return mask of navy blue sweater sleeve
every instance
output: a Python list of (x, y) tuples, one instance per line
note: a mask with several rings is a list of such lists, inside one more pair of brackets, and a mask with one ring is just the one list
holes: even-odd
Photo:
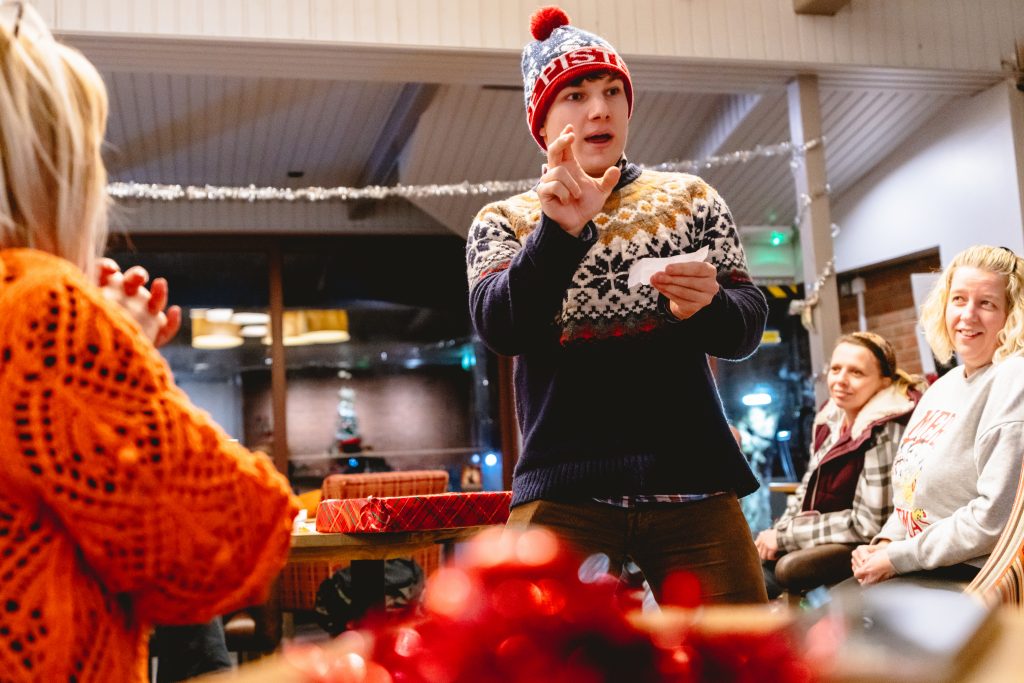
[(569, 283), (581, 260), (596, 238), (596, 231), (589, 224), (579, 239), (570, 235), (544, 214), (538, 227), (520, 244), (508, 222), (496, 212), (484, 209), (473, 224), (467, 242), (467, 264), (470, 283), (470, 312), (474, 328), (485, 344), (495, 352), (506, 355), (516, 355), (533, 345), (550, 340), (557, 332), (554, 322)]
[(693, 218), (698, 247), (708, 246), (710, 263), (716, 266), (719, 291), (709, 304), (688, 319), (680, 321), (671, 314), (666, 297), (659, 295), (658, 310), (678, 333), (709, 355), (730, 360), (739, 360), (752, 354), (759, 345), (767, 318), (767, 302), (758, 287), (752, 283), (736, 225), (727, 206), (714, 189), (708, 187), (706, 197), (696, 205)]
[(767, 302), (759, 289), (747, 279), (731, 282), (732, 278), (742, 278), (741, 274), (719, 274), (720, 290), (708, 305), (686, 320), (678, 320), (669, 311), (667, 298), (659, 296), (659, 309), (676, 331), (688, 339), (696, 341), (702, 351), (713, 356), (729, 360), (739, 360), (747, 357), (755, 351), (760, 343), (768, 313)]

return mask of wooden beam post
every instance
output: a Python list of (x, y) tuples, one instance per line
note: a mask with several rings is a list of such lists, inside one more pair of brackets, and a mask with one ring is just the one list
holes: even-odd
[[(818, 279), (834, 261), (831, 227), (830, 199), (827, 193), (827, 179), (824, 144), (819, 144), (806, 151), (803, 164), (795, 171), (795, 180), (799, 229), (805, 289), (805, 296), (809, 296)], [(836, 340), (840, 335), (839, 301), (835, 275), (826, 278), (818, 293), (818, 303), (813, 312), (813, 328), (809, 332), (809, 342), (816, 397), (820, 405), (828, 397), (823, 373)], [(788, 84), (788, 93), (791, 139), (798, 146), (823, 136), (817, 75), (799, 75)]]
[(287, 476), (288, 472), (289, 457), (286, 410), (287, 402), (286, 364), (283, 329), (283, 255), (279, 241), (269, 250), (269, 294), (271, 325), (271, 381), (273, 445), (273, 460), (278, 470)]
[(520, 435), (515, 406), (513, 370), (513, 360), (510, 356), (495, 355), (498, 366), (498, 419), (502, 451), (503, 479), (503, 486), (505, 490), (511, 490), (512, 474), (520, 454)]

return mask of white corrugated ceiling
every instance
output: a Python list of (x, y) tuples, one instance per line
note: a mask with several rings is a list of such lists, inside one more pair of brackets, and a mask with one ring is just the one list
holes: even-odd
[[(214, 61), (200, 69), (194, 43), (181, 43), (182, 60), (169, 60), (166, 70), (149, 61), (145, 70), (118, 60), (118, 51), (107, 46), (99, 55), (111, 96), (109, 163), (112, 179), (160, 183), (294, 187), (400, 183), (422, 185), (536, 177), (544, 158), (526, 131), (521, 91), (501, 77), (486, 85), (453, 73), (449, 82), (400, 82), (391, 77), (370, 81), (328, 77), (325, 69), (313, 70), (317, 78), (287, 77), (259, 72), (240, 76), (238, 63), (219, 74)], [(649, 165), (769, 145), (789, 139), (789, 117), (784, 74), (767, 73), (762, 79), (725, 78), (720, 92), (714, 92), (714, 73), (698, 74), (688, 64), (674, 83), (668, 65), (656, 60), (636, 65), (638, 91), (627, 153), (633, 161)], [(834, 199), (840, 196), (952, 99), (976, 92), (984, 82), (944, 82), (933, 73), (905, 76), (906, 88), (889, 73), (869, 77), (822, 75), (821, 108), (827, 143), (827, 168)], [(386, 234), (453, 232), (464, 235), (475, 212), (491, 197), (471, 196), (439, 199), (391, 200), (387, 206), (289, 205), (261, 208), (241, 203), (156, 209), (127, 201), (126, 226), (129, 230), (165, 232), (348, 232)], [(726, 198), (740, 225), (791, 225), (795, 219), (796, 199), (788, 158), (779, 157), (714, 169), (702, 173)], [(479, 69), (495, 68), (494, 55), (480, 54)], [(657, 90), (643, 88), (643, 74), (649, 74)], [(161, 54), (174, 54), (175, 44), (160, 44)]]

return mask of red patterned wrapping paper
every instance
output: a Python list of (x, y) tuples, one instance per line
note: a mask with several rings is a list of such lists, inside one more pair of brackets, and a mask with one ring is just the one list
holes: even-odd
[(448, 493), (428, 495), (360, 498), (356, 499), (328, 499), (320, 502), (316, 517), (316, 530), (323, 533), (395, 532), (440, 529), (504, 523), (509, 515), (511, 491), (496, 492)]

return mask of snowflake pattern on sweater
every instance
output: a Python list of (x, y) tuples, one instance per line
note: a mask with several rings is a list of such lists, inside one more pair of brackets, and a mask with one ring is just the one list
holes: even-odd
[[(638, 260), (649, 257), (667, 257), (709, 246), (709, 260), (720, 274), (736, 281), (749, 281), (745, 257), (734, 222), (726, 204), (712, 187), (697, 176), (645, 170), (638, 179), (613, 193), (593, 221), (598, 236), (572, 277), (554, 323), (558, 326), (562, 343), (643, 333), (668, 322), (659, 311), (657, 291), (647, 283), (629, 290), (627, 283), (629, 268)], [(535, 191), (531, 191), (484, 207), (478, 214), (470, 230), (467, 247), (467, 263), (470, 288), (490, 274), (507, 268), (531, 233), (541, 224), (541, 204)]]

